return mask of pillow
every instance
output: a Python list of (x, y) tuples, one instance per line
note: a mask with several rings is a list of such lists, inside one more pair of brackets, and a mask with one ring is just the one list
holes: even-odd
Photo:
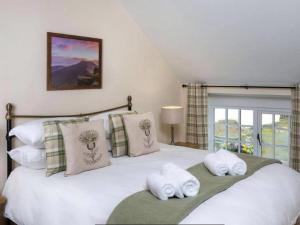
[(128, 138), (129, 148), (129, 156), (138, 156), (158, 151), (160, 150), (156, 134), (155, 123), (153, 114), (150, 112), (145, 114), (133, 115), (124, 115), (123, 118)]
[(62, 131), (64, 141), (66, 157), (66, 170), (65, 175), (74, 175), (82, 172), (99, 168), (107, 166), (111, 164), (108, 153), (107, 148), (106, 137), (104, 127), (103, 120), (96, 121), (82, 123), (68, 124), (59, 124)]
[(35, 169), (42, 169), (46, 168), (46, 154), (44, 149), (38, 149), (28, 145), (26, 145), (13, 149), (7, 153), (8, 154), (12, 160), (16, 161), (19, 164), (28, 168)]
[(120, 114), (129, 113), (132, 111), (123, 111), (117, 110), (119, 111), (112, 111), (98, 114), (90, 117), (89, 121), (95, 121), (101, 119), (105, 120), (104, 121), (104, 127), (106, 135), (106, 138), (110, 138), (111, 137), (111, 133), (112, 133), (111, 129), (109, 125), (109, 115), (112, 114)]
[(45, 141), (46, 153), (46, 157), (47, 167), (46, 176), (50, 176), (56, 173), (66, 170), (65, 151), (62, 132), (58, 124), (79, 123), (86, 122), (87, 118), (83, 118), (81, 119), (77, 119), (60, 121), (58, 120), (51, 121), (47, 121), (43, 123), (44, 129)]
[(112, 133), (111, 134), (111, 143), (112, 153), (113, 157), (117, 157), (125, 155), (129, 154), (128, 153), (128, 141), (123, 121), (123, 115), (137, 113), (135, 112), (128, 111), (128, 112), (120, 114), (110, 114), (109, 117), (109, 122)]
[[(24, 144), (33, 146), (37, 148), (45, 148), (44, 141), (44, 135), (43, 122), (47, 121), (50, 119), (40, 119), (39, 120), (35, 120), (28, 122), (23, 123), (17, 126), (10, 130), (9, 135), (10, 136), (15, 136)], [(51, 119), (50, 120), (66, 120), (66, 118), (55, 118)], [(67, 118), (67, 119), (71, 119), (69, 118)]]

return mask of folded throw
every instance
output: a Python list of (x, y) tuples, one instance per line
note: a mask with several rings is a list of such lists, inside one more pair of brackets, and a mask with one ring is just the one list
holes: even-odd
[(227, 176), (221, 177), (215, 176), (208, 171), (203, 163), (193, 166), (187, 170), (203, 183), (200, 193), (196, 196), (192, 198), (187, 198), (183, 200), (179, 199), (173, 199), (169, 201), (162, 202), (147, 191), (140, 191), (124, 199), (120, 203), (113, 211), (107, 221), (107, 224), (134, 224), (138, 225), (145, 224), (178, 224), (191, 213), (201, 204), (219, 193), (226, 190), (236, 183), (251, 176), (254, 173), (265, 166), (275, 163), (281, 163), (278, 160), (262, 158), (244, 154), (238, 155), (247, 163), (248, 169), (247, 173), (243, 176)]
[(228, 165), (229, 171), (228, 170), (229, 175), (235, 176), (238, 175), (245, 175), (247, 171), (247, 165), (244, 160), (243, 160), (236, 155), (232, 153), (227, 150), (222, 149), (215, 153), (220, 157), (218, 158), (220, 158)]
[(183, 169), (172, 163), (166, 163), (162, 168), (161, 173), (166, 177), (171, 180), (175, 182), (177, 182), (178, 187), (179, 187), (176, 193), (176, 196), (179, 195), (179, 198), (182, 198), (181, 194), (188, 197), (196, 196), (198, 193), (200, 189), (200, 183), (198, 179), (190, 173), (187, 171)]
[(204, 159), (204, 164), (209, 171), (213, 174), (217, 176), (224, 176), (229, 172), (229, 168), (227, 164), (226, 165), (225, 160), (223, 160), (215, 153), (209, 153)]
[(168, 200), (169, 197), (173, 197), (175, 193), (175, 188), (173, 184), (166, 178), (159, 174), (158, 174), (152, 173), (154, 174), (150, 174), (147, 178), (147, 187), (151, 192), (152, 194), (161, 200)]

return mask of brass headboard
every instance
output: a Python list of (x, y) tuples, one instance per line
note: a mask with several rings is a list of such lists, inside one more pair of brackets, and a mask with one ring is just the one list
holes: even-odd
[[(5, 115), (6, 123), (7, 131), (6, 131), (7, 151), (10, 151), (12, 148), (12, 140), (14, 136), (9, 136), (9, 133), (12, 128), (13, 120), (17, 118), (45, 118), (66, 117), (78, 117), (89, 116), (101, 113), (112, 111), (119, 109), (126, 108), (130, 111), (132, 110), (132, 97), (128, 95), (127, 100), (127, 104), (126, 104), (112, 108), (95, 112), (86, 113), (70, 115), (17, 115), (13, 113), (14, 106), (10, 103), (6, 104), (6, 117)], [(12, 170), (12, 162), (11, 158), (7, 155), (7, 175), (8, 177)]]

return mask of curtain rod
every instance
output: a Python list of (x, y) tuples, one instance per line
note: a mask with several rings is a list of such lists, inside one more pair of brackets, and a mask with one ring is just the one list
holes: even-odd
[[(293, 86), (264, 86), (242, 85), (205, 85), (205, 84), (201, 86), (205, 87), (220, 88), (242, 88), (246, 89), (253, 88), (259, 88), (276, 89), (295, 89), (295, 87)], [(189, 85), (186, 84), (182, 84), (182, 87), (185, 88)]]

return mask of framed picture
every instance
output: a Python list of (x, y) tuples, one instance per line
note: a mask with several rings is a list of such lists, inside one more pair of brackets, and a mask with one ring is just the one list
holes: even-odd
[(87, 89), (100, 89), (102, 86), (102, 39), (54, 33), (47, 32), (47, 90), (64, 90)]

